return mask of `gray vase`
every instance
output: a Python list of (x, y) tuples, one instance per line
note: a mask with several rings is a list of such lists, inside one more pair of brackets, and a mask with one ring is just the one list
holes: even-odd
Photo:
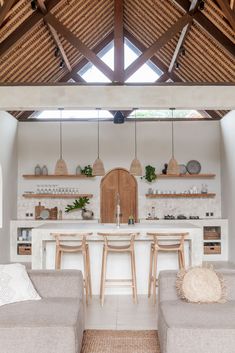
[(94, 214), (93, 211), (89, 210), (82, 210), (82, 213), (81, 214), (83, 219), (85, 220), (89, 220), (93, 219)]

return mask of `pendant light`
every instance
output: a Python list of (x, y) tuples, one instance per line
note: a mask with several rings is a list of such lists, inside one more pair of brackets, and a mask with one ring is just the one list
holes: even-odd
[(172, 156), (168, 164), (167, 170), (167, 174), (170, 175), (179, 175), (180, 173), (180, 171), (178, 163), (175, 159), (174, 156), (174, 127), (173, 116), (174, 108), (171, 108), (172, 121), (171, 122), (171, 131), (172, 137), (171, 135), (172, 152)]
[(97, 148), (98, 146), (98, 156), (93, 165), (93, 170), (92, 172), (94, 176), (101, 176), (105, 175), (105, 171), (103, 163), (99, 156), (99, 109), (97, 109), (98, 113), (97, 126), (98, 138), (97, 142), (98, 142)]
[(63, 147), (62, 142), (63, 138), (62, 133), (62, 109), (60, 109), (60, 124), (59, 122), (60, 130), (60, 138), (59, 136), (60, 144), (60, 157), (57, 161), (55, 168), (55, 175), (68, 175), (68, 171), (66, 163), (63, 158), (62, 156), (63, 152)]
[(135, 111), (135, 157), (132, 162), (130, 168), (130, 173), (135, 176), (142, 176), (142, 167), (140, 162), (137, 158), (137, 125), (136, 112), (136, 108)]

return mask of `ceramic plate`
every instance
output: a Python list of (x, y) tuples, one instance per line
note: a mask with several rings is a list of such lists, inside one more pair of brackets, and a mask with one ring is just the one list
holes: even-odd
[(188, 174), (199, 174), (201, 170), (201, 165), (198, 161), (194, 160), (190, 160), (187, 164), (186, 169), (187, 167), (187, 171), (190, 173)]
[(179, 166), (180, 170), (180, 174), (184, 174), (183, 175), (187, 173), (187, 169), (185, 165), (184, 164), (180, 164)]

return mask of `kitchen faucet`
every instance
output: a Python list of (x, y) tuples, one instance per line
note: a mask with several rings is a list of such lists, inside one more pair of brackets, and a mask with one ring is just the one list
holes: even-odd
[(117, 193), (116, 198), (116, 225), (118, 229), (120, 226), (120, 217), (122, 216), (121, 212), (120, 203), (120, 197), (119, 193)]

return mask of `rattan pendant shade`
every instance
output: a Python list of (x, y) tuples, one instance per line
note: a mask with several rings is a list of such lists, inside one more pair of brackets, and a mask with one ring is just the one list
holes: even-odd
[(167, 170), (167, 174), (170, 175), (179, 175), (180, 173), (180, 169), (178, 163), (174, 157), (174, 130), (173, 113), (173, 108), (172, 110), (172, 121), (171, 125), (172, 131), (172, 140), (171, 138), (172, 146), (172, 156), (168, 164)]
[(62, 110), (60, 110), (60, 158), (57, 160), (55, 168), (55, 175), (68, 175), (68, 170), (67, 165), (62, 156), (62, 152), (63, 148), (62, 143), (62, 120), (61, 122), (62, 116)]
[(130, 173), (135, 176), (142, 176), (142, 166), (140, 162), (137, 157), (137, 134), (136, 117), (136, 110), (135, 113), (135, 157), (132, 162), (130, 168)]
[(92, 175), (93, 174), (95, 176), (101, 176), (105, 175), (105, 170), (103, 162), (100, 158), (99, 153), (99, 109), (98, 111), (98, 121), (97, 125), (98, 135), (98, 156), (93, 165)]

